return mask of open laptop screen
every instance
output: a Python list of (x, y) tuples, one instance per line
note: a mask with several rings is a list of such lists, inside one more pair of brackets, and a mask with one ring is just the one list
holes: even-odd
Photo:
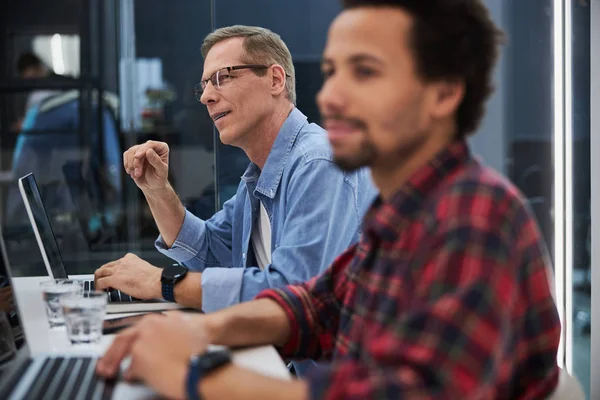
[(19, 350), (25, 348), (25, 337), (14, 294), (6, 252), (2, 237), (0, 235), (0, 252), (2, 253), (0, 259), (0, 381), (10, 367), (11, 361), (13, 361)]
[(35, 178), (33, 174), (29, 174), (19, 179), (19, 186), (24, 203), (32, 226), (47, 270), (49, 275), (54, 278), (68, 278), (63, 262), (55, 237), (36, 182)]

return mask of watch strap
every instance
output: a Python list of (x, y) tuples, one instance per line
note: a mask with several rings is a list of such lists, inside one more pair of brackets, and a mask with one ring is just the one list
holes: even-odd
[(193, 356), (190, 361), (188, 373), (186, 381), (186, 396), (188, 400), (201, 400), (198, 388), (198, 384), (200, 379), (199, 356)]
[(226, 350), (219, 350), (198, 355), (191, 356), (186, 383), (186, 395), (189, 400), (202, 400), (198, 389), (198, 385), (201, 379), (215, 370), (231, 362), (231, 354)]
[(164, 299), (171, 302), (175, 302), (174, 293), (174, 285), (171, 283), (167, 283), (163, 282), (161, 283), (162, 289), (162, 295)]

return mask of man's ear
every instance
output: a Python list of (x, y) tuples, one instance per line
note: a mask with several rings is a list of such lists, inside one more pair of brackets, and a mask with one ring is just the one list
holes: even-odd
[(271, 91), (273, 95), (278, 95), (282, 93), (285, 89), (286, 85), (286, 73), (283, 67), (277, 64), (275, 64), (270, 67), (270, 73), (272, 85), (271, 87)]
[(433, 113), (435, 117), (442, 118), (456, 113), (464, 97), (465, 91), (465, 84), (461, 81), (457, 81), (453, 82), (442, 82), (435, 84), (435, 95)]

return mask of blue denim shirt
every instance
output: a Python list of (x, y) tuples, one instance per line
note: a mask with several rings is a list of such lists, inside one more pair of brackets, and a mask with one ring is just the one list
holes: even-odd
[[(333, 162), (332, 152), (325, 131), (316, 124), (309, 124), (306, 118), (298, 109), (294, 109), (281, 128), (262, 171), (252, 162), (243, 175), (235, 196), (224, 204), (223, 209), (205, 222), (187, 211), (180, 233), (170, 250), (160, 236), (155, 244), (160, 252), (194, 270), (202, 272), (203, 310), (209, 312), (252, 299), (263, 289), (304, 282), (324, 271), (339, 254), (358, 239), (363, 216), (376, 194), (367, 168), (351, 173), (342, 172)], [(254, 258), (250, 239), (254, 222), (259, 212), (259, 201), (263, 203), (269, 217), (271, 228), (272, 263), (262, 270), (252, 264)]]

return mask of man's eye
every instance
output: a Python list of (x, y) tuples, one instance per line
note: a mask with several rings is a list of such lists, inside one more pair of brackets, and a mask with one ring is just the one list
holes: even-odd
[(355, 72), (356, 76), (360, 78), (368, 78), (374, 76), (376, 73), (376, 71), (370, 68), (364, 67), (356, 67)]
[(219, 79), (219, 83), (227, 82), (230, 78), (230, 75), (228, 74), (220, 74), (218, 78)]
[(325, 70), (322, 70), (321, 73), (324, 80), (325, 80), (332, 76), (334, 72), (333, 69), (329, 69)]

